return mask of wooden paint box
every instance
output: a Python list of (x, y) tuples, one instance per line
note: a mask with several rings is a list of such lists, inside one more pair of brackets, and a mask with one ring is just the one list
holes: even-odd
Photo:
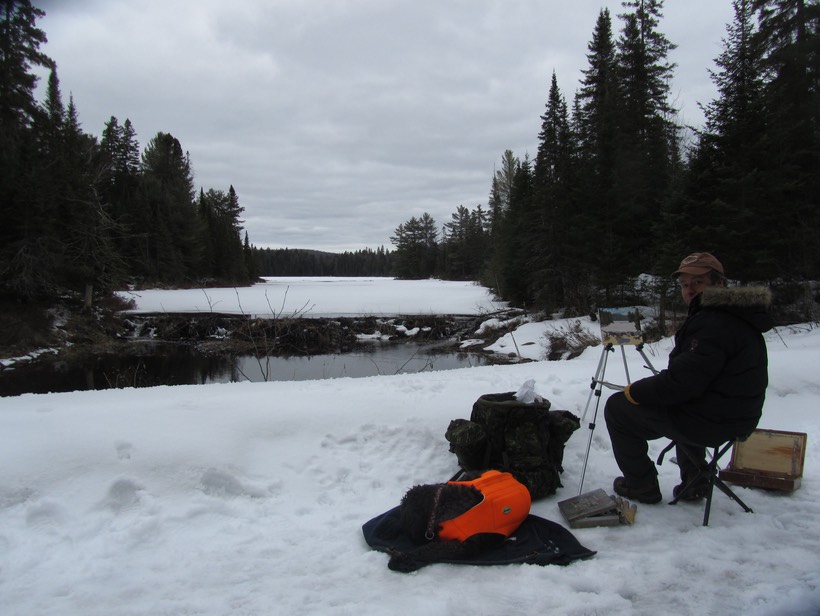
[(719, 477), (725, 481), (744, 486), (792, 492), (800, 487), (806, 448), (807, 434), (803, 433), (763, 429), (756, 429), (746, 441), (734, 443), (730, 464), (727, 468), (720, 471)]

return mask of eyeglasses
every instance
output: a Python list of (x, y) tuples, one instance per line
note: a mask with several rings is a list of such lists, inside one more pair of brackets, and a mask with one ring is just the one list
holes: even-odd
[(709, 285), (711, 281), (708, 277), (697, 277), (692, 279), (682, 280), (680, 277), (677, 282), (680, 288), (697, 287)]

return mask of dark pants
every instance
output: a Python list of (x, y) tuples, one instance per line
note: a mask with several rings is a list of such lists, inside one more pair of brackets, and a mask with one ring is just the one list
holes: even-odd
[[(605, 405), (605, 418), (613, 449), (614, 457), (627, 482), (634, 485), (651, 482), (658, 473), (653, 461), (648, 457), (648, 441), (665, 437), (677, 442), (676, 454), (682, 480), (692, 477), (697, 468), (705, 465), (705, 448), (684, 444), (689, 440), (677, 430), (670, 418), (670, 408), (630, 404), (623, 393), (619, 392), (610, 396)], [(692, 462), (690, 456), (699, 462)]]

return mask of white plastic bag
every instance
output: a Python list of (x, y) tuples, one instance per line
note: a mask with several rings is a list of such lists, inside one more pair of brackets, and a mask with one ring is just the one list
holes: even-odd
[(515, 394), (515, 398), (520, 402), (528, 404), (537, 402), (539, 403), (543, 402), (544, 398), (535, 392), (535, 379), (531, 379), (524, 382)]

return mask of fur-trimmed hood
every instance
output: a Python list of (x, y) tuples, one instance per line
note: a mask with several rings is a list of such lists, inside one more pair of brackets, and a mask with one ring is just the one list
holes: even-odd
[(771, 303), (771, 292), (769, 288), (761, 286), (747, 287), (720, 287), (712, 286), (706, 288), (702, 294), (701, 307), (707, 307), (749, 309), (760, 309), (767, 310)]
[(745, 321), (762, 333), (770, 330), (773, 326), (773, 322), (768, 312), (772, 298), (770, 288), (761, 286), (737, 287), (722, 287), (710, 286), (705, 289), (700, 297), (694, 309), (710, 309), (728, 312)]

